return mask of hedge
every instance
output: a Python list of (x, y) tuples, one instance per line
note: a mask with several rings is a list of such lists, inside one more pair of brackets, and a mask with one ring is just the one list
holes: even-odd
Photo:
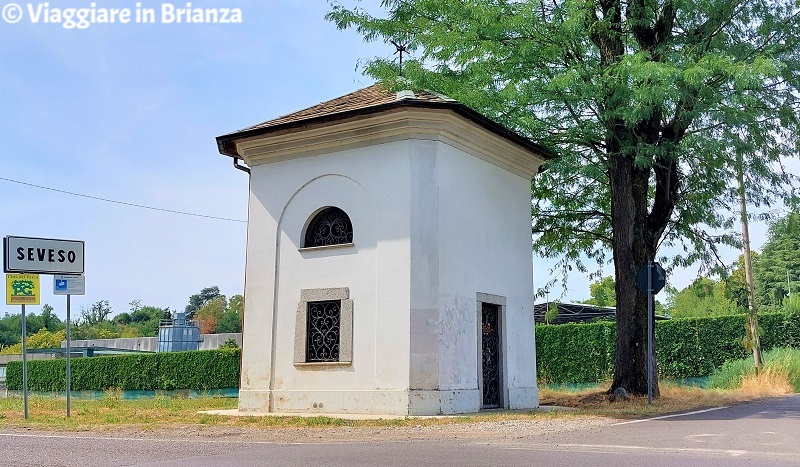
[[(239, 387), (241, 349), (223, 349), (183, 352), (172, 352), (77, 358), (71, 360), (71, 390), (103, 390), (117, 388), (124, 390), (162, 390), (185, 389), (203, 390)], [(28, 361), (28, 381), (30, 390), (48, 392), (65, 391), (66, 359)], [(6, 383), (9, 390), (22, 390), (22, 361), (11, 361), (7, 365)]]
[[(656, 358), (660, 377), (680, 379), (707, 376), (727, 360), (744, 358), (748, 355), (742, 344), (745, 334), (746, 315), (731, 315), (718, 317), (675, 319), (656, 322)], [(613, 372), (616, 341), (616, 322), (599, 322), (587, 324), (536, 325), (537, 370), (540, 380), (545, 383), (571, 383), (594, 382), (610, 378)], [(759, 315), (762, 349), (766, 351), (778, 347), (800, 347), (800, 313), (765, 313)]]

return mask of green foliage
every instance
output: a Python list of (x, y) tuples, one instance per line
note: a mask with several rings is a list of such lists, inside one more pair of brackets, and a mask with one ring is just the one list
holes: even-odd
[(82, 308), (81, 313), (81, 320), (90, 326), (95, 326), (103, 322), (107, 321), (107, 317), (112, 313), (112, 311), (107, 300), (101, 300), (94, 303), (88, 308)]
[(241, 352), (235, 349), (226, 349), (213, 351), (175, 352), (160, 353), (161, 359), (158, 368), (159, 389), (212, 389), (238, 387)]
[[(795, 60), (800, 29), (793, 2), (785, 0), (674, 2), (571, 1), (551, 3), (532, 1), (387, 0), (381, 13), (335, 4), (326, 17), (341, 29), (354, 29), (367, 41), (398, 41), (409, 49), (400, 78), (395, 55), (365, 62), (365, 74), (404, 89), (430, 89), (445, 94), (550, 148), (561, 156), (533, 180), (535, 251), (544, 256), (564, 255), (563, 265), (576, 264), (582, 269), (581, 258), (588, 257), (604, 263), (612, 240), (610, 178), (614, 171), (629, 171), (645, 184), (637, 197), (651, 208), (638, 221), (649, 225), (624, 225), (635, 230), (655, 226), (666, 216), (666, 229), (649, 231), (657, 243), (663, 234), (663, 245), (685, 243), (687, 251), (673, 260), (682, 265), (702, 260), (713, 264), (716, 244), (737, 244), (738, 195), (735, 182), (737, 154), (746, 154), (747, 197), (753, 204), (772, 205), (777, 200), (796, 199), (797, 176), (783, 172), (776, 163), (783, 157), (796, 157), (798, 118), (796, 111), (800, 61)], [(618, 158), (626, 159), (624, 166), (611, 163)]]
[[(736, 174), (744, 169), (747, 200), (768, 207), (780, 202), (798, 202), (798, 177), (783, 170), (782, 158), (796, 157), (800, 127), (797, 109), (800, 99), (800, 61), (797, 57), (800, 30), (796, 2), (789, 0), (705, 0), (696, 2), (597, 0), (542, 2), (538, 0), (387, 0), (380, 3), (386, 14), (374, 15), (360, 7), (349, 8), (335, 3), (326, 17), (341, 29), (355, 29), (366, 41), (399, 41), (410, 51), (401, 78), (393, 56), (367, 61), (364, 72), (396, 89), (428, 89), (444, 94), (533, 139), (559, 156), (532, 180), (532, 227), (535, 252), (544, 257), (560, 257), (563, 275), (574, 268), (586, 273), (585, 257), (602, 266), (612, 256), (617, 274), (629, 274), (656, 257), (660, 247), (683, 247), (669, 262), (683, 267), (697, 262), (714, 265), (718, 245), (737, 245), (739, 236), (734, 227), (739, 213)], [(636, 291), (629, 276), (616, 276), (619, 321), (631, 324), (620, 329), (620, 364), (613, 384), (640, 393), (647, 377), (628, 363), (645, 357), (646, 349), (625, 343), (642, 341), (646, 335), (644, 295)]]
[(783, 301), (783, 311), (789, 313), (794, 313), (800, 315), (800, 291), (797, 293), (792, 293), (794, 295), (785, 297)]
[[(72, 383), (70, 387), (74, 390), (104, 390), (118, 388), (125, 390), (190, 389), (201, 390), (223, 388), (238, 387), (241, 351), (235, 349), (220, 350), (103, 356), (72, 359), (71, 364)], [(64, 358), (54, 360), (36, 360), (28, 362), (29, 390), (49, 392), (65, 390), (65, 378), (66, 364)], [(7, 369), (7, 385), (9, 389), (22, 389), (22, 366), (20, 361), (9, 362)]]
[(232, 338), (229, 338), (218, 348), (223, 349), (238, 349), (239, 347), (238, 343), (237, 343), (236, 339)]
[(607, 276), (599, 280), (590, 284), (590, 292), (591, 298), (582, 302), (582, 303), (602, 307), (616, 307), (616, 286), (613, 276)]
[(678, 319), (657, 322), (656, 326), (657, 360), (659, 376), (669, 378), (684, 378), (708, 375), (727, 360), (734, 358), (745, 358), (746, 351), (742, 344), (745, 333), (745, 315), (731, 315), (727, 316)]
[[(759, 257), (754, 259), (753, 268), (758, 304), (774, 308), (779, 308), (784, 298), (788, 294), (790, 286), (793, 292), (800, 293), (800, 212), (794, 211), (773, 223), (769, 230), (769, 239), (765, 244)], [(788, 279), (791, 284), (786, 284)]]
[(742, 379), (745, 375), (750, 374), (755, 371), (754, 358), (751, 356), (745, 358), (728, 360), (711, 375), (707, 384), (708, 388), (726, 389), (728, 390), (737, 388), (741, 385)]
[[(136, 334), (139, 336), (157, 336), (160, 320), (171, 318), (171, 310), (168, 308), (163, 308), (151, 306), (142, 306), (139, 300), (134, 300), (130, 305), (130, 313), (122, 313), (114, 317), (113, 322), (122, 326), (117, 326), (119, 330), (120, 334), (125, 334), (127, 329), (127, 334)], [(135, 329), (135, 333), (130, 332), (131, 329)]]
[[(58, 331), (53, 333), (42, 327), (37, 333), (27, 337), (26, 345), (28, 349), (33, 349), (60, 348), (62, 340), (65, 340), (65, 330)], [(22, 342), (0, 349), (0, 354), (22, 354)]]
[(552, 321), (557, 317), (559, 313), (558, 306), (558, 302), (552, 302), (548, 305), (548, 309), (545, 313), (545, 323), (548, 324)]
[[(727, 315), (729, 316), (677, 319), (656, 322), (657, 363), (660, 377), (677, 379), (709, 375), (728, 360), (745, 358), (747, 354), (742, 344), (745, 333), (746, 315)], [(580, 383), (606, 380), (613, 371), (615, 355), (616, 324), (612, 322), (599, 322), (590, 324), (536, 325), (537, 369), (539, 377), (548, 383)], [(800, 347), (800, 314), (788, 313), (762, 313), (758, 320), (762, 329), (761, 342), (765, 350), (780, 347)]]
[(728, 286), (731, 282), (715, 281), (705, 277), (700, 277), (681, 291), (673, 291), (668, 297), (668, 313), (675, 318), (702, 317), (743, 313), (744, 309), (728, 299)]
[(185, 311), (187, 319), (193, 319), (196, 312), (209, 302), (219, 297), (225, 297), (221, 294), (218, 286), (210, 286), (202, 289), (200, 292), (189, 297), (189, 302), (185, 308)]
[(537, 371), (539, 379), (547, 383), (602, 381), (608, 379), (613, 371), (616, 340), (616, 327), (613, 323), (600, 322), (587, 324), (536, 325), (536, 349)]
[(130, 303), (130, 311), (120, 313), (109, 320), (107, 311), (111, 310), (106, 300), (97, 302), (89, 309), (84, 311), (83, 318), (74, 324), (72, 331), (74, 339), (104, 339), (124, 337), (150, 337), (157, 336), (160, 321), (171, 316), (171, 309), (151, 306), (142, 306), (140, 300), (135, 300)]
[[(65, 329), (65, 325), (58, 317), (53, 314), (53, 307), (47, 304), (43, 304), (40, 315), (30, 312), (26, 313), (26, 322), (27, 336), (31, 336), (43, 329), (50, 331), (52, 333)], [(0, 319), (0, 348), (7, 347), (20, 343), (21, 339), (21, 314), (7, 314)]]
[[(800, 392), (800, 349), (792, 348), (776, 348), (764, 354), (763, 371), (772, 371), (778, 373), (785, 373), (788, 377), (790, 383), (796, 392)], [(712, 388), (725, 389), (734, 389), (740, 387), (743, 380), (746, 376), (754, 375), (756, 371), (752, 357), (727, 361), (710, 376), (708, 386)]]
[(242, 326), (242, 315), (243, 297), (240, 295), (231, 296), (230, 303), (223, 294), (210, 300), (199, 308), (195, 314), (194, 319), (200, 322), (201, 333), (224, 333), (241, 332)]

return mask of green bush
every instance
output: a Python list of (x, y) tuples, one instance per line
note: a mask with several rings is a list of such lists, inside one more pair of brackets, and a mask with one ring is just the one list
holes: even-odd
[(744, 358), (747, 354), (742, 344), (745, 333), (745, 315), (726, 315), (716, 317), (688, 318), (657, 322), (656, 327), (656, 357), (660, 377), (680, 379), (708, 375), (728, 360)]
[(586, 324), (536, 325), (536, 355), (538, 376), (544, 383), (591, 382), (607, 379), (613, 372), (616, 338), (616, 323), (604, 322)]
[[(71, 390), (103, 390), (117, 388), (124, 390), (160, 390), (189, 389), (200, 390), (238, 387), (241, 351), (237, 349), (226, 349), (184, 352), (173, 352), (78, 358), (71, 360)], [(66, 364), (64, 359), (28, 361), (29, 390), (49, 392), (65, 390), (65, 378)], [(7, 388), (14, 390), (22, 390), (22, 362), (8, 362), (6, 380)]]
[[(681, 379), (709, 375), (727, 361), (746, 358), (747, 354), (742, 344), (745, 334), (745, 315), (729, 315), (728, 316), (676, 319), (656, 322), (656, 358), (660, 377)], [(613, 372), (616, 343), (616, 323), (605, 323), (550, 325), (536, 325), (537, 370), (540, 380), (546, 383), (578, 383), (599, 381), (610, 378)], [(759, 315), (762, 349), (766, 351), (778, 347), (800, 347), (800, 313), (764, 313)]]

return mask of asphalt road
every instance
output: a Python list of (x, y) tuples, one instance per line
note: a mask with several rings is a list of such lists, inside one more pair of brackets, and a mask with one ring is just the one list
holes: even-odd
[(354, 466), (369, 465), (392, 466), (428, 465), (449, 466), (580, 465), (601, 466), (699, 466), (714, 465), (737, 466), (775, 466), (800, 465), (800, 394), (732, 407), (687, 414), (624, 422), (603, 427), (542, 436), (504, 439), (488, 434), (486, 440), (455, 439), (393, 441), (374, 440), (353, 442), (316, 442), (276, 443), (267, 441), (213, 439), (203, 440), (128, 437), (122, 438), (99, 434), (59, 434), (15, 431), (0, 433), (0, 466), (186, 466), (201, 467), (234, 466)]

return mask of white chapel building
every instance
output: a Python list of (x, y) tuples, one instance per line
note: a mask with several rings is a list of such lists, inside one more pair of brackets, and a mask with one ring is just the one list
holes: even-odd
[(217, 138), (219, 151), (250, 168), (250, 185), (241, 381), (239, 411), (287, 413), (419, 415), (470, 413), (492, 408), (524, 409), (538, 407), (532, 286), (530, 181), (548, 155), (542, 147), (449, 98), (426, 91), (389, 91), (377, 84), (339, 98)]

